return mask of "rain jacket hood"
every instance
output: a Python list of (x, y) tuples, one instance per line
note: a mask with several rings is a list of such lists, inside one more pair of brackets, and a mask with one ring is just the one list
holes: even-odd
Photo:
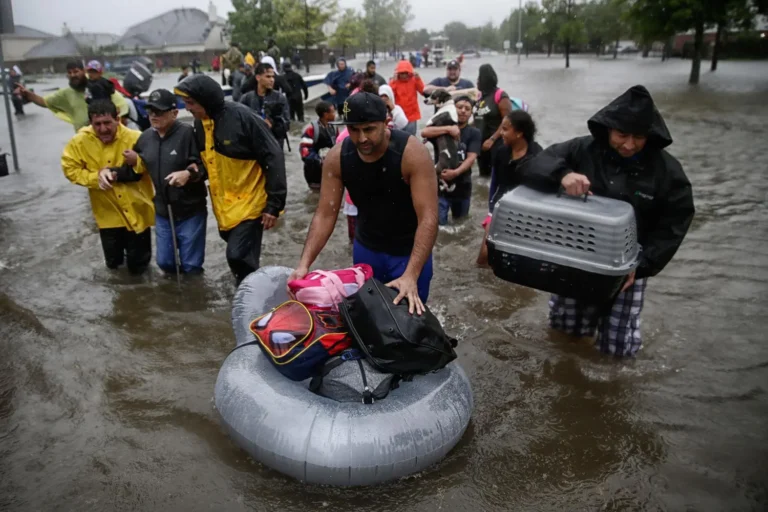
[(400, 60), (395, 69), (395, 75), (402, 73), (407, 73), (410, 75), (414, 75), (414, 70), (412, 65), (409, 61), (405, 60)]
[(213, 79), (205, 75), (199, 74), (195, 75), (190, 75), (177, 85), (174, 92), (183, 96), (187, 96), (193, 99), (203, 107), (209, 117), (214, 118), (223, 110), (225, 101), (224, 93), (220, 85)]
[(616, 98), (594, 115), (588, 122), (588, 128), (596, 141), (607, 142), (609, 129), (616, 129), (628, 134), (647, 135), (648, 139), (647, 144), (651, 144), (657, 149), (662, 149), (672, 144), (672, 138), (661, 115), (658, 111), (648, 90), (643, 85), (635, 85)]

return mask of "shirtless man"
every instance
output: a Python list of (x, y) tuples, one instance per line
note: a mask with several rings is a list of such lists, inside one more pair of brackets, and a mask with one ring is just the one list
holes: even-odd
[(299, 279), (304, 277), (333, 232), (346, 187), (359, 211), (352, 257), (355, 263), (366, 263), (372, 266), (376, 278), (399, 291), (394, 303), (398, 303), (404, 298), (408, 299), (410, 313), (423, 313), (432, 275), (432, 250), (436, 239), (438, 222), (437, 180), (429, 153), (416, 138), (404, 132), (387, 128), (387, 106), (378, 95), (361, 91), (345, 100), (340, 112), (344, 119), (338, 124), (347, 124), (350, 137), (332, 148), (324, 160), (320, 202), (312, 221), (299, 264), (289, 279)]

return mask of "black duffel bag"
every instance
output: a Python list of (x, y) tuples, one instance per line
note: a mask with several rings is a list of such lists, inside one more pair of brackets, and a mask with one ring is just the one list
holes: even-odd
[(422, 315), (410, 314), (408, 310), (408, 302), (405, 298), (397, 305), (392, 304), (398, 293), (395, 289), (389, 288), (373, 277), (365, 282), (358, 292), (344, 299), (340, 305), (340, 310), (349, 332), (370, 363), (380, 371), (405, 376), (427, 373), (441, 369), (456, 358), (454, 348), (457, 344), (456, 340), (446, 335), (439, 321), (426, 307)]

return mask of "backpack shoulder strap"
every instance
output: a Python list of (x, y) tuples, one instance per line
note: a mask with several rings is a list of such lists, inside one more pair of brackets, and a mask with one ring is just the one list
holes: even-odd
[(341, 357), (336, 357), (323, 365), (315, 376), (313, 376), (309, 384), (309, 390), (314, 393), (318, 394), (324, 378), (326, 376), (333, 370), (345, 362)]
[(504, 92), (501, 88), (497, 88), (495, 93), (494, 96), (494, 100), (496, 104), (499, 104), (504, 93)]
[(311, 124), (313, 128), (313, 145), (316, 145), (318, 141), (320, 129), (318, 120), (313, 120)]
[(339, 277), (334, 273), (321, 270), (316, 270), (315, 272), (324, 277), (319, 281), (322, 285), (329, 293), (335, 303), (339, 303), (344, 296), (345, 298), (345, 291), (343, 283)]

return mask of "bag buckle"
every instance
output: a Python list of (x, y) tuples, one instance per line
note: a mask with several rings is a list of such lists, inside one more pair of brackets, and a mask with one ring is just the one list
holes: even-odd
[(373, 404), (375, 401), (372, 393), (369, 387), (367, 385), (364, 389), (362, 403), (367, 404)]

